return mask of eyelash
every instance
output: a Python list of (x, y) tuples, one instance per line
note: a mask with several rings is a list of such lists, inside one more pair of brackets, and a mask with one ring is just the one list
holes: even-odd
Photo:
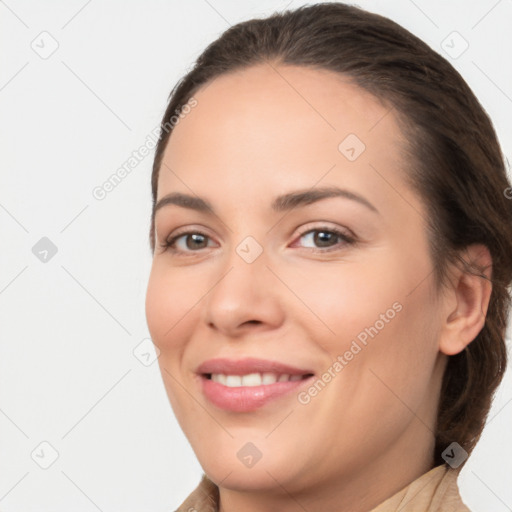
[[(184, 256), (195, 253), (198, 253), (202, 250), (192, 251), (182, 251), (175, 248), (175, 242), (180, 238), (187, 235), (197, 234), (209, 239), (211, 238), (203, 232), (194, 230), (195, 231), (186, 231), (178, 234), (160, 244), (164, 252), (168, 251), (178, 256)], [(333, 234), (342, 239), (344, 244), (351, 245), (356, 245), (356, 239), (342, 231), (335, 228), (319, 227), (320, 228), (309, 229), (299, 234), (298, 239), (310, 233), (319, 232)], [(333, 246), (325, 248), (305, 248), (314, 253), (323, 253), (338, 250), (340, 249), (339, 243)]]

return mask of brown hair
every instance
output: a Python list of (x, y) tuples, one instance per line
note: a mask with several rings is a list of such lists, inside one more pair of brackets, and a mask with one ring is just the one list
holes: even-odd
[(444, 463), (441, 452), (454, 440), (470, 453), (480, 437), (494, 393), (502, 378), (507, 360), (505, 333), (511, 298), (508, 288), (512, 279), (512, 201), (506, 198), (506, 191), (510, 190), (502, 154), (490, 119), (462, 77), (448, 62), (419, 39), (391, 20), (356, 7), (338, 3), (319, 3), (272, 15), (268, 18), (245, 21), (229, 28), (200, 55), (191, 71), (178, 82), (171, 92), (167, 109), (164, 115), (154, 161), (152, 177), (153, 214), (151, 221), (150, 245), (154, 251), (154, 208), (156, 203), (158, 178), (163, 154), (170, 135), (169, 122), (199, 88), (220, 75), (263, 62), (312, 67), (341, 73), (394, 109), (408, 142), (407, 155), (410, 159), (409, 184), (423, 199), (428, 208), (428, 233), (436, 286), (438, 290), (447, 282), (449, 263), (462, 264), (464, 270), (484, 277), (482, 269), (473, 268), (462, 259), (461, 250), (474, 243), (485, 244), (492, 255), (492, 291), (484, 328), (463, 352), (449, 357), (443, 380), (438, 412), (434, 457), (436, 465)]

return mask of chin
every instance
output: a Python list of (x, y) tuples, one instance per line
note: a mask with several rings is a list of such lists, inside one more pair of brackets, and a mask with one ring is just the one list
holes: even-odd
[(249, 491), (273, 489), (280, 484), (287, 487), (286, 482), (296, 479), (291, 473), (293, 468), (298, 469), (295, 453), (286, 454), (281, 450), (276, 453), (275, 449), (270, 447), (258, 449), (255, 444), (245, 443), (240, 443), (235, 440), (229, 448), (221, 449), (217, 448), (206, 456), (199, 454), (198, 459), (204, 471), (211, 480), (219, 486), (233, 490), (244, 490)]

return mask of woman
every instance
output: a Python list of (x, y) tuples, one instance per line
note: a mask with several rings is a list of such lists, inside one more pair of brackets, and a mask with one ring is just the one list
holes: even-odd
[(197, 488), (178, 509), (204, 511), (330, 510), (335, 511), (467, 511), (458, 491), (456, 477), (481, 434), (490, 403), (506, 366), (505, 328), (510, 305), (508, 287), (512, 278), (512, 212), (504, 161), (490, 120), (465, 82), (449, 63), (396, 23), (352, 6), (331, 3), (314, 5), (233, 26), (203, 52), (192, 69), (172, 91), (155, 156), (152, 179), (153, 209), (150, 239), (153, 263), (147, 291), (146, 314), (152, 339), (160, 351), (159, 363), (170, 403), (205, 473)]

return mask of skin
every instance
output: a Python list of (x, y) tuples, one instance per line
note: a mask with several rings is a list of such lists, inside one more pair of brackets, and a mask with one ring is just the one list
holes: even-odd
[[(434, 284), (425, 225), (428, 213), (420, 198), (407, 187), (403, 178), (409, 164), (402, 157), (404, 141), (393, 111), (341, 75), (326, 71), (275, 64), (261, 64), (217, 78), (194, 94), (198, 104), (175, 128), (165, 151), (158, 184), (158, 200), (173, 191), (200, 196), (211, 202), (216, 215), (169, 204), (157, 210), (155, 220), (156, 247), (147, 291), (146, 316), (152, 339), (160, 351), (159, 364), (170, 403), (206, 474), (220, 487), (220, 511), (368, 511), (432, 468), (436, 411), (447, 355), (458, 353), (474, 339), (483, 326), (491, 289), (488, 281), (454, 270), (450, 286), (437, 294)], [(319, 378), (367, 327), (372, 326), (397, 302), (403, 307), (308, 404), (301, 404), (293, 392), (253, 412), (237, 413), (218, 409), (203, 396), (195, 370), (201, 362), (216, 357), (240, 358), (252, 356), (312, 369)], [(351, 199), (333, 197), (283, 212), (273, 212), (269, 205), (279, 194), (333, 185), (360, 194), (377, 209), (378, 213)], [(354, 162), (349, 161), (337, 148), (349, 133), (356, 134), (367, 147)], [(252, 264), (242, 260), (235, 248), (249, 235), (264, 249)], [(179, 255), (159, 246), (179, 230), (207, 234), (198, 244), (184, 236), (176, 244)], [(251, 441), (263, 456), (249, 469), (237, 457), (238, 450)], [(314, 235), (334, 227), (355, 236), (355, 245), (335, 236), (315, 240)], [(466, 256), (490, 266), (490, 256), (484, 246), (471, 246)]]

